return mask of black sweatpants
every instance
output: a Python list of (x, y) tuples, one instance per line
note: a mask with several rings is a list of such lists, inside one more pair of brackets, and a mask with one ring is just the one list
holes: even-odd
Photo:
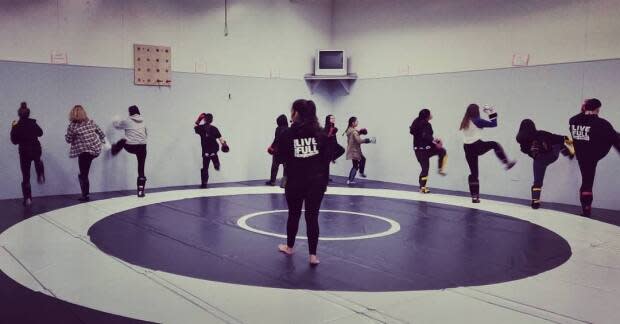
[(284, 167), (284, 165), (283, 162), (279, 161), (274, 155), (272, 158), (271, 170), (270, 177), (270, 181), (273, 183), (275, 183), (280, 165), (282, 165), (283, 167), (283, 175), (285, 178), (286, 174), (286, 170)]
[(31, 171), (30, 173), (31, 167), (33, 161), (37, 175), (43, 173), (43, 167), (44, 169), (43, 163), (41, 160), (41, 152), (24, 152), (19, 154), (20, 160), (20, 166), (22, 174), (22, 183), (25, 185), (30, 183), (31, 175)]
[(421, 170), (419, 177), (420, 186), (422, 187), (426, 186), (426, 183), (429, 171), (430, 165), (430, 158), (436, 155), (438, 156), (438, 169), (442, 169), (442, 162), (447, 153), (445, 149), (443, 148), (432, 147), (432, 148), (425, 150), (415, 150), (416, 158), (420, 164)]
[(220, 169), (220, 162), (217, 153), (203, 153), (202, 160), (202, 183), (207, 185), (209, 177), (209, 171), (208, 173), (210, 163), (213, 162), (213, 165), (216, 171)]
[(294, 246), (302, 210), (302, 207), (305, 207), (305, 219), (307, 227), (307, 233), (309, 249), (309, 254), (316, 255), (319, 235), (319, 226), (318, 221), (319, 211), (325, 190), (325, 185), (311, 185), (301, 188), (297, 188), (293, 190), (288, 188), (284, 191), (287, 202), (289, 211), (287, 223), (287, 245), (292, 248)]

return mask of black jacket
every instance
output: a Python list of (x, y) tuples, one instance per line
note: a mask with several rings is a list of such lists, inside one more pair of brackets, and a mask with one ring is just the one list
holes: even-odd
[(420, 150), (429, 149), (436, 146), (434, 144), (433, 130), (431, 125), (428, 121), (425, 120), (421, 121), (415, 121), (410, 127), (410, 134), (413, 135), (413, 142), (414, 150)]
[(613, 145), (618, 145), (618, 135), (611, 124), (606, 120), (595, 115), (588, 115), (581, 113), (569, 119), (569, 129), (575, 145), (576, 155), (578, 160), (599, 160), (606, 156)]
[(314, 129), (306, 125), (294, 123), (291, 127), (285, 130), (278, 140), (277, 150), (281, 157), (287, 171), (287, 177), (286, 190), (298, 190), (308, 188), (314, 188), (317, 190), (325, 190), (328, 182), (328, 173), (330, 152), (327, 143), (327, 138), (324, 132), (319, 129)]
[(210, 125), (202, 124), (204, 125), (197, 125), (194, 127), (195, 133), (199, 135), (201, 139), (202, 154), (216, 154), (219, 150), (219, 145), (217, 139), (221, 138), (222, 136), (220, 132), (217, 127)]
[(519, 142), (521, 151), (522, 152), (533, 158), (537, 157), (541, 154), (551, 151), (554, 145), (562, 145), (564, 142), (564, 137), (560, 135), (553, 134), (542, 130), (538, 130), (532, 138), (525, 139), (521, 139)]
[(36, 122), (36, 120), (27, 118), (21, 118), (12, 128), (10, 134), (11, 142), (14, 144), (19, 146), (19, 154), (28, 154), (41, 155), (41, 145), (37, 137), (43, 136), (43, 131)]

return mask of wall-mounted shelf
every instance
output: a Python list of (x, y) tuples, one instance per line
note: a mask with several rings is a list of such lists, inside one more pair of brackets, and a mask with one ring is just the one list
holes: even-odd
[(314, 93), (320, 83), (324, 82), (340, 84), (347, 94), (351, 93), (350, 92), (351, 86), (355, 81), (358, 77), (356, 73), (351, 73), (345, 76), (319, 76), (311, 74), (305, 74), (304, 78), (312, 94)]

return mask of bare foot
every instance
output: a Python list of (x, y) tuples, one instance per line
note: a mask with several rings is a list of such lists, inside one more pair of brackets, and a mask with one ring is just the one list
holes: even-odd
[(310, 255), (309, 261), (310, 263), (310, 265), (315, 266), (319, 264), (320, 262), (317, 256), (315, 255)]
[(279, 251), (288, 255), (292, 255), (293, 253), (293, 249), (289, 247), (285, 244), (280, 244), (279, 243), (278, 248)]

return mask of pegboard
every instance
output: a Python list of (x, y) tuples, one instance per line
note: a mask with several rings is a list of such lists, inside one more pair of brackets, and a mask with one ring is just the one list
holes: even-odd
[(139, 85), (171, 86), (172, 82), (171, 73), (171, 47), (163, 46), (144, 45), (140, 44), (134, 44), (134, 84)]

